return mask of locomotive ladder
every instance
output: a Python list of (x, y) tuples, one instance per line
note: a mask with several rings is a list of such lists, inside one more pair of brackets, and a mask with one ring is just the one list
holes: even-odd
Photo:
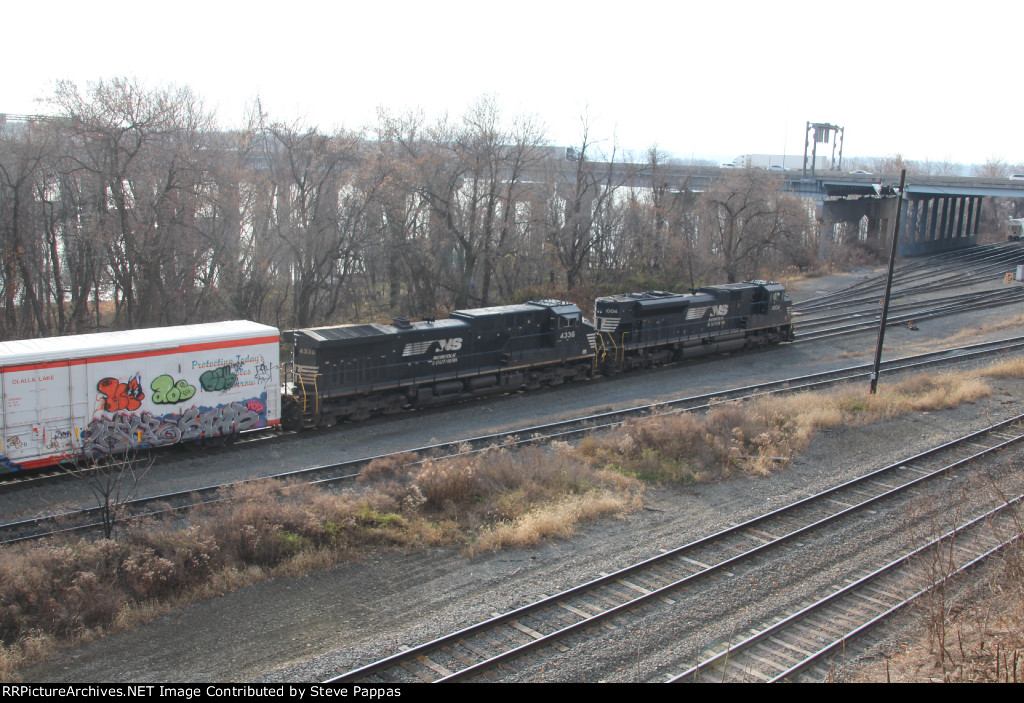
[(306, 376), (300, 371), (296, 370), (295, 375), (297, 383), (302, 392), (302, 417), (304, 426), (312, 426), (316, 424), (315, 420), (319, 412), (320, 397), (318, 391), (318, 386), (317, 381), (319, 374), (315, 372), (311, 374), (312, 378), (311, 382), (307, 383)]

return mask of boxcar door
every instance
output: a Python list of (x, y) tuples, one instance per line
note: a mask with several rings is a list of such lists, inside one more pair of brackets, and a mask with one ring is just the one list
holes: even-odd
[(74, 403), (69, 362), (33, 364), (6, 370), (3, 375), (3, 395), (4, 421), (2, 443), (0, 450), (3, 466), (0, 470), (11, 470), (18, 467), (25, 468), (71, 457), (74, 452)]
[(36, 377), (38, 365), (25, 365), (6, 370), (3, 375), (5, 428), (2, 449), (6, 470), (14, 470), (26, 462), (38, 459), (40, 455), (39, 415), (38, 408), (39, 401)]

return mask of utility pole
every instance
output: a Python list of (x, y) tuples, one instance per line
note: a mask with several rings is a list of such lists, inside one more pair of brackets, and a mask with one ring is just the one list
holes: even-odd
[(897, 241), (900, 223), (906, 173), (906, 169), (902, 169), (899, 187), (897, 192), (898, 196), (896, 217), (893, 230), (887, 280), (885, 291), (872, 373), (871, 374), (870, 391), (871, 395), (876, 393), (882, 351), (894, 269), (894, 264), (897, 251)]

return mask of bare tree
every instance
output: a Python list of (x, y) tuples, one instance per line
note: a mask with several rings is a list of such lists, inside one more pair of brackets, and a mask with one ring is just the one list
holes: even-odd
[(515, 120), (510, 131), (505, 133), (504, 144), (498, 145), (493, 157), (497, 158), (500, 170), (492, 183), (488, 203), (488, 228), (491, 234), (485, 241), (484, 267), (481, 297), (484, 305), (491, 299), (492, 279), (499, 270), (507, 276), (509, 266), (516, 267), (517, 252), (521, 252), (520, 239), (530, 218), (528, 211), (531, 204), (531, 186), (524, 182), (529, 171), (537, 167), (542, 157), (540, 149), (543, 138), (542, 132), (531, 118), (521, 117)]
[[(2, 320), (4, 337), (49, 333), (51, 327), (47, 312), (47, 302), (53, 299), (48, 284), (48, 265), (52, 263), (48, 255), (47, 240), (57, 236), (51, 225), (48, 232), (44, 202), (46, 195), (52, 135), (42, 124), (32, 122), (16, 132), (11, 127), (0, 128), (0, 249), (4, 312)], [(19, 301), (23, 303), (26, 316), (19, 321)]]
[(113, 538), (115, 526), (124, 518), (126, 506), (138, 496), (140, 482), (144, 479), (154, 462), (153, 456), (139, 457), (136, 452), (114, 455), (78, 463), (71, 473), (85, 484), (95, 497), (105, 539)]
[(703, 242), (709, 255), (715, 260), (727, 282), (735, 282), (756, 274), (781, 251), (798, 251), (790, 245), (802, 242), (806, 232), (807, 223), (796, 202), (781, 195), (776, 181), (767, 173), (754, 169), (739, 169), (721, 179), (703, 196), (701, 222)]
[(598, 266), (603, 270), (615, 270), (624, 285), (627, 280), (641, 286), (677, 289), (687, 281), (692, 288), (704, 272), (697, 258), (695, 215), (697, 195), (690, 190), (688, 181), (673, 182), (664, 168), (664, 159), (655, 147), (648, 151), (646, 164), (635, 177), (636, 186), (621, 189), (617, 207), (621, 214), (621, 223), (611, 239), (598, 238)]
[(466, 113), (459, 124), (443, 118), (417, 132), (399, 140), (401, 157), (409, 169), (407, 177), (421, 203), (427, 205), (429, 216), (425, 228), (429, 251), (442, 285), (450, 291), (452, 304), (456, 307), (489, 304), (493, 296), (492, 282), (504, 257), (516, 249), (515, 239), (523, 230), (524, 211), (529, 209), (533, 193), (524, 181), (528, 170), (538, 159), (542, 135), (533, 122), (523, 119), (517, 120), (511, 130), (504, 126), (494, 99), (484, 97)]
[(889, 156), (873, 159), (868, 170), (873, 173), (879, 175), (898, 175), (903, 169), (907, 169), (909, 174), (913, 171), (912, 166), (899, 152)]
[(375, 208), (379, 235), (376, 239), (376, 255), (370, 260), (371, 276), (383, 278), (387, 293), (389, 311), (427, 315), (432, 314), (438, 309), (441, 278), (438, 274), (440, 262), (434, 258), (435, 248), (431, 246), (430, 209), (428, 200), (417, 186), (417, 171), (422, 159), (429, 159), (430, 151), (423, 143), (424, 116), (420, 113), (393, 115), (381, 109), (376, 137), (377, 148), (368, 165), (381, 185), (377, 191)]
[(981, 178), (1006, 178), (1010, 173), (1010, 167), (1008, 163), (996, 157), (991, 157), (983, 164), (974, 168), (974, 175)]
[(117, 79), (90, 85), (84, 94), (71, 82), (60, 82), (54, 99), (68, 125), (71, 147), (68, 156), (82, 182), (81, 216), (105, 247), (109, 274), (114, 289), (115, 323), (126, 327), (182, 322), (194, 313), (193, 295), (203, 290), (196, 271), (209, 257), (208, 242), (197, 236), (196, 223), (206, 176), (204, 140), (212, 130), (212, 119), (188, 88), (147, 91), (134, 81)]
[(595, 245), (600, 221), (612, 209), (615, 194), (622, 183), (622, 176), (617, 168), (615, 148), (604, 162), (590, 161), (596, 150), (590, 135), (590, 124), (584, 117), (580, 146), (566, 151), (566, 156), (571, 168), (553, 168), (552, 188), (544, 215), (547, 238), (556, 259), (566, 278), (566, 287), (571, 291), (580, 284)]
[(360, 170), (362, 158), (360, 137), (348, 133), (322, 134), (316, 128), (306, 129), (277, 124), (266, 128), (263, 137), (264, 156), (270, 181), (272, 209), (269, 214), (273, 229), (288, 255), (292, 293), (293, 324), (305, 326), (331, 317), (339, 307), (351, 275), (362, 267), (362, 258), (373, 231), (368, 215), (373, 192), (382, 184), (371, 172), (368, 180)]

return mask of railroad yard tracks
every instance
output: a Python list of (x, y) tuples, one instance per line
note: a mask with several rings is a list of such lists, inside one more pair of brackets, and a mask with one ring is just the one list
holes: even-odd
[(1024, 500), (1022, 495), (960, 526), (814, 602), (793, 614), (739, 642), (717, 644), (718, 653), (704, 659), (679, 675), (670, 678), (668, 682), (741, 682), (824, 681), (835, 677), (837, 669), (832, 657), (845, 655), (843, 648), (857, 636), (909, 604), (942, 586), (955, 577), (1021, 539), (1019, 518), (1014, 514)]
[[(437, 652), (421, 651), (420, 658), (396, 664), (396, 681), (473, 679), (478, 676), (542, 680), (534, 674), (548, 661), (554, 665), (584, 642), (589, 646), (601, 635), (619, 638), (654, 609), (675, 609), (675, 620), (688, 620), (681, 612), (695, 588), (714, 590), (726, 585), (745, 588), (750, 564), (795, 559), (817, 535), (848, 518), (844, 516), (816, 527), (810, 522), (804, 532), (786, 533), (787, 518), (780, 518), (781, 527), (751, 521), (737, 527), (748, 528), (734, 543), (719, 542), (719, 561), (693, 553), (653, 564), (649, 574), (605, 574), (591, 583), (611, 579), (595, 597), (597, 606), (568, 603), (575, 613), (560, 602), (551, 607), (551, 619), (568, 623), (579, 617), (578, 629), (562, 633), (547, 629), (545, 621), (522, 608), (514, 612), (515, 623), (471, 643), (475, 649), (463, 650), (462, 639), (442, 645)], [(841, 588), (859, 589), (827, 616), (815, 616), (816, 606), (782, 608), (779, 623), (758, 621), (723, 632), (693, 632), (694, 640), (678, 646), (679, 655), (672, 664), (644, 674), (647, 681), (686, 680), (798, 680), (802, 677), (819, 680), (834, 674), (829, 661), (814, 657), (828, 657), (850, 644), (857, 629), (887, 615), (916, 593), (922, 592), (920, 577), (908, 577), (904, 572), (913, 556), (909, 553), (890, 557), (887, 567), (858, 567), (847, 577), (818, 590), (830, 593)], [(790, 391), (867, 378), (871, 369), (866, 365), (828, 372), (611, 412), (559, 423), (473, 438), (453, 444), (419, 447), (412, 452), (446, 453), (546, 440), (615, 425), (626, 418), (664, 412), (679, 412), (758, 394)], [(919, 368), (1020, 350), (1024, 337), (1003, 342), (952, 349), (885, 362), (884, 371)], [(184, 510), (198, 502), (215, 501), (225, 486), (211, 486), (200, 490), (152, 497), (124, 506), (141, 515), (159, 510)], [(279, 477), (326, 482), (352, 479), (373, 457), (283, 474)], [(919, 547), (917, 552), (939, 551), (955, 555), (956, 570), (973, 560), (963, 545), (969, 530), (993, 530), (980, 522), (957, 527), (955, 546)], [(7, 541), (32, 538), (50, 530), (52, 518), (8, 524)], [(852, 333), (871, 325), (846, 324), (853, 312), (818, 319), (822, 327), (841, 322), (835, 334)], [(981, 304), (987, 294), (959, 296), (934, 306), (937, 315), (949, 306), (963, 305), (965, 309)], [(868, 522), (875, 508), (834, 496), (827, 499), (850, 508), (849, 523), (858, 515)], [(89, 522), (89, 510), (60, 517), (61, 531), (79, 530)], [(493, 646), (492, 640), (513, 642), (505, 659), (495, 664), (483, 663)], [(883, 584), (847, 585), (869, 571), (891, 580)], [(904, 474), (916, 474), (922, 467), (909, 461), (899, 463)], [(361, 669), (366, 681), (390, 680), (387, 674), (370, 674)], [(874, 615), (862, 603), (877, 601), (885, 607)], [(987, 534), (978, 539), (990, 550), (998, 549)], [(846, 630), (836, 630), (835, 622), (853, 622)], [(909, 307), (914, 319), (921, 320), (920, 307)], [(744, 559), (743, 540), (754, 547)], [(1010, 524), (1004, 522), (1001, 531), (1011, 532)], [(1005, 440), (1015, 440), (1004, 427)], [(1009, 519), (992, 514), (990, 521)], [(967, 444), (980, 440), (964, 437)], [(895, 495), (877, 501), (900, 499)]]
[[(428, 456), (442, 456), (484, 450), (496, 446), (513, 446), (573, 438), (582, 434), (609, 428), (635, 417), (702, 410), (714, 404), (742, 399), (764, 394), (822, 389), (836, 384), (870, 378), (871, 366), (866, 364), (759, 384), (590, 415), (573, 419), (420, 447), (405, 450)], [(0, 544), (35, 539), (59, 533), (82, 532), (99, 529), (102, 525), (101, 507), (91, 507), (0, 524)], [(223, 500), (224, 490), (239, 483), (213, 485), (140, 498), (118, 505), (119, 520), (164, 515)], [(906, 357), (882, 362), (882, 372), (924, 369), (955, 361), (963, 361), (1018, 351), (1024, 347), (1024, 336)], [(292, 480), (324, 484), (354, 479), (369, 462), (387, 455), (382, 455), (306, 468), (249, 481)]]
[[(666, 620), (678, 619), (687, 609), (687, 597), (697, 591), (719, 593), (727, 610), (739, 590), (729, 584), (732, 577), (755, 561), (767, 559), (789, 565), (803, 561), (813, 541), (853, 521), (872, 521), (872, 512), (896, 501), (907, 501), (927, 486), (1024, 439), (1019, 427), (1023, 414), (649, 559), (357, 669), (333, 679), (329, 682), (442, 682), (523, 676), (530, 679), (528, 672), (558, 667), (558, 660), (585, 643), (592, 654), (607, 642), (615, 643), (658, 607)], [(712, 654), (698, 659), (688, 671), (685, 665), (652, 673), (650, 680), (776, 680), (789, 677), (849, 640), (869, 622), (876, 622), (922, 590), (901, 576), (901, 564), (930, 549), (948, 549), (958, 571), (985, 553), (992, 553), (1019, 533), (1019, 522), (1009, 510), (983, 515), (944, 538), (959, 536), (954, 549), (934, 540), (871, 570), (870, 579), (857, 578), (852, 586), (844, 582), (827, 584), (823, 604), (784, 618), (742, 642), (718, 641), (703, 647)], [(819, 640), (824, 645), (813, 652), (809, 642)], [(978, 532), (978, 540), (963, 540), (964, 535)], [(994, 532), (989, 518), (1001, 521)]]
[[(896, 267), (893, 283), (893, 295), (908, 296), (938, 294), (944, 299), (953, 288), (974, 285), (983, 280), (996, 281), (1024, 262), (1024, 245), (1018, 242), (982, 246), (915, 259)], [(794, 310), (805, 314), (810, 312), (845, 309), (852, 307), (875, 304), (884, 293), (886, 275), (873, 275), (846, 287), (799, 301), (794, 304)]]
[[(1019, 303), (1024, 299), (1024, 287), (1018, 285), (997, 287), (952, 295), (951, 291), (957, 288), (976, 285), (983, 281), (999, 281), (1019, 264), (1024, 264), (1024, 247), (1017, 241), (934, 255), (903, 264), (896, 269), (892, 290), (893, 302), (889, 311), (888, 327), (960, 313)], [(880, 317), (880, 304), (885, 288), (885, 275), (875, 275), (843, 288), (794, 303), (793, 310), (798, 342), (855, 333), (876, 328)]]
[[(1020, 303), (1024, 301), (1024, 287), (1015, 287), (948, 297), (940, 301), (898, 303), (890, 306), (886, 327), (903, 326), (911, 322), (916, 323), (943, 316)], [(797, 331), (795, 342), (803, 342), (844, 335), (869, 330), (877, 330), (881, 312), (875, 304), (874, 309), (866, 308), (812, 318), (803, 316), (799, 313), (794, 317)]]

